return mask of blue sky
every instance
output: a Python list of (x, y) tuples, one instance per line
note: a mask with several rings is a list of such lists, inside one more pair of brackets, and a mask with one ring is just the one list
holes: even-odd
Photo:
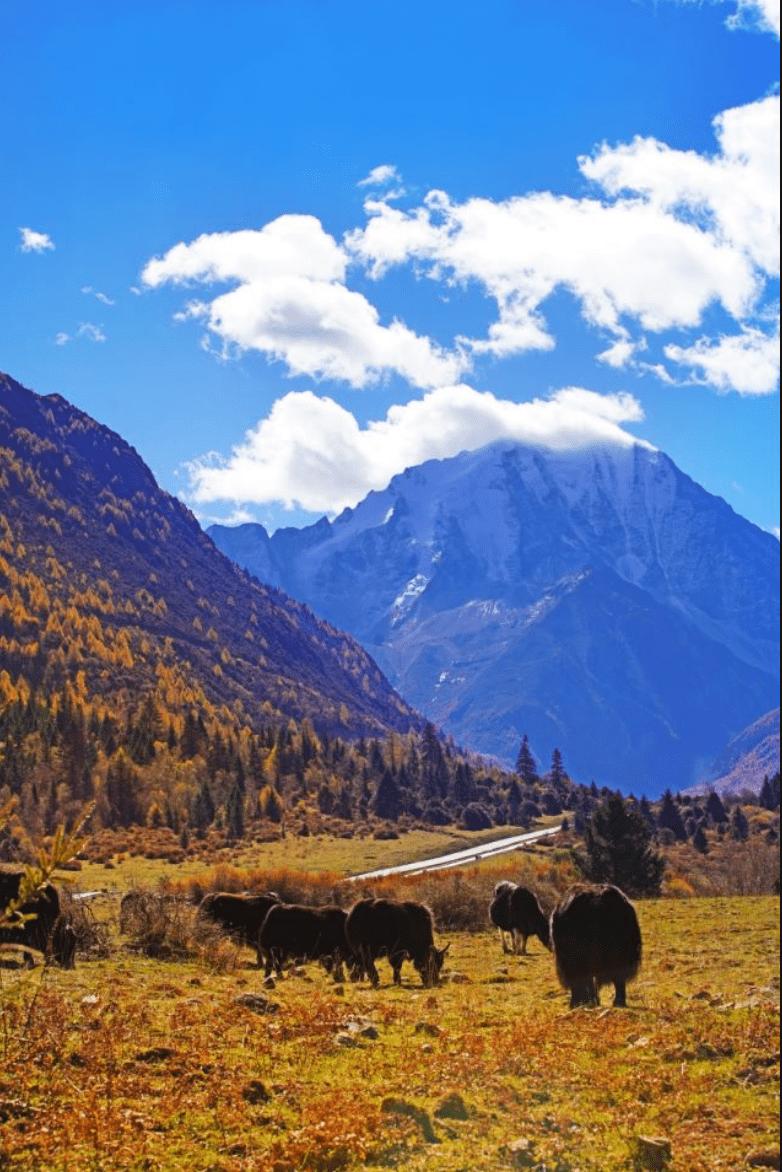
[(663, 449), (687, 473), (765, 529), (779, 527), (779, 72), (779, 0), (536, 0), (370, 4), (345, 0), (115, 0), (111, 3), (0, 0), (0, 36), (4, 65), (0, 134), (0, 368), (40, 393), (59, 393), (133, 443), (165, 488), (182, 496), (202, 520), (259, 519), (272, 529), (338, 511), (407, 466), (506, 436), (559, 448), (642, 439)]

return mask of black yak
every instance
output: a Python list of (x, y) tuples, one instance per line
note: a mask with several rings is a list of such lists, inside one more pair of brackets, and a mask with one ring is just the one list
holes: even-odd
[(551, 934), (558, 977), (563, 987), (571, 991), (570, 1008), (582, 1005), (599, 1005), (599, 987), (613, 982), (615, 990), (614, 1006), (626, 1007), (626, 983), (635, 977), (641, 965), (642, 943), (640, 928), (634, 906), (620, 889), (612, 885), (575, 887), (561, 901), (551, 914)]
[[(76, 941), (75, 933), (67, 917), (62, 913), (58, 892), (52, 884), (46, 883), (16, 909), (22, 914), (35, 917), (20, 923), (9, 922), (0, 929), (0, 943), (16, 944), (49, 957), (65, 968), (73, 968)], [(0, 912), (4, 912), (19, 897), (24, 870), (0, 870)], [(27, 964), (35, 963), (31, 952), (24, 952)]]
[(199, 906), (198, 917), (216, 923), (238, 941), (256, 949), (258, 967), (262, 966), (263, 960), (258, 942), (260, 930), (266, 915), (272, 906), (279, 903), (279, 897), (272, 892), (265, 895), (239, 894), (224, 892), (212, 892), (205, 895)]
[[(546, 948), (551, 948), (549, 922), (533, 892), (509, 881), (502, 881), (495, 886), (493, 899), (489, 907), (489, 914), (491, 921), (499, 930), (503, 951), (525, 955), (528, 938), (533, 935), (537, 936)], [(511, 937), (512, 947), (508, 947), (506, 939), (507, 934)]]
[(434, 945), (432, 912), (422, 903), (367, 898), (359, 901), (349, 912), (346, 925), (347, 940), (353, 952), (360, 961), (361, 969), (376, 987), (380, 981), (374, 962), (379, 956), (386, 955), (392, 967), (394, 984), (401, 984), (401, 968), (405, 959), (410, 959), (427, 987), (437, 983), (448, 946), (439, 950)]
[(352, 951), (348, 943), (345, 928), (348, 912), (339, 906), (312, 907), (292, 904), (275, 904), (269, 910), (261, 927), (258, 940), (259, 953), (266, 959), (266, 976), (270, 975), (273, 967), (279, 975), (286, 960), (321, 960), (337, 981), (343, 980), (342, 963), (351, 963)]

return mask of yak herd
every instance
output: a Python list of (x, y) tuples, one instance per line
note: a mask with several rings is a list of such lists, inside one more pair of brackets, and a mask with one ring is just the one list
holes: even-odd
[[(337, 981), (343, 979), (343, 965), (355, 981), (367, 977), (375, 988), (380, 983), (375, 961), (384, 955), (391, 965), (394, 984), (400, 984), (402, 964), (410, 959), (425, 986), (436, 985), (449, 946), (437, 948), (434, 941), (434, 921), (430, 909), (420, 902), (374, 898), (362, 898), (348, 910), (338, 906), (313, 907), (281, 902), (275, 894), (261, 895), (214, 893), (205, 896), (198, 913), (256, 949), (259, 967), (265, 966), (266, 976), (282, 973), (284, 964), (301, 960), (320, 960)], [(557, 977), (570, 994), (570, 1007), (599, 1004), (599, 989), (608, 983), (615, 986), (614, 1006), (626, 1006), (626, 983), (635, 977), (641, 965), (642, 939), (634, 906), (619, 888), (611, 885), (574, 887), (547, 918), (533, 892), (506, 880), (496, 885), (488, 916), (499, 930), (504, 952), (526, 953), (527, 940), (534, 935), (554, 953)]]
[[(403, 961), (411, 961), (425, 986), (437, 985), (447, 949), (435, 947), (433, 912), (421, 902), (362, 897), (348, 910), (336, 905), (317, 907), (283, 903), (276, 894), (207, 893), (199, 905), (198, 918), (215, 924), (242, 943), (256, 949), (259, 968), (264, 966), (266, 976), (281, 975), (286, 964), (306, 960), (319, 960), (337, 981), (343, 980), (346, 967), (352, 980), (368, 979), (376, 988), (380, 980), (375, 961), (384, 956), (391, 965), (394, 984), (400, 984)], [(498, 928), (504, 952), (525, 955), (528, 939), (533, 935), (554, 954), (557, 977), (570, 996), (570, 1007), (599, 1004), (599, 990), (603, 985), (614, 984), (614, 1006), (626, 1006), (626, 983), (635, 977), (641, 965), (642, 941), (635, 907), (620, 889), (609, 884), (573, 887), (547, 917), (533, 891), (505, 880), (497, 884), (488, 910), (490, 921)], [(67, 968), (73, 967), (77, 935), (62, 909), (56, 888), (47, 883), (0, 926), (0, 944), (11, 944), (22, 951), (27, 963), (33, 963), (34, 951)], [(19, 901), (22, 872), (0, 869), (0, 914)], [(137, 893), (130, 893), (122, 902), (132, 900)]]

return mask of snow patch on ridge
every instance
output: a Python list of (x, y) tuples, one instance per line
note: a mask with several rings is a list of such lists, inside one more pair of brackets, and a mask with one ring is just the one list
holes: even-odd
[(429, 584), (429, 579), (424, 575), (419, 573), (410, 580), (403, 591), (393, 602), (391, 608), (391, 628), (399, 626), (411, 609), (417, 599)]

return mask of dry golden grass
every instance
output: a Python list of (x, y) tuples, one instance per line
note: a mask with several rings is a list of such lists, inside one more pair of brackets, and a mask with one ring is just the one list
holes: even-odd
[(424, 990), (408, 965), (401, 989), (390, 985), (390, 968), (381, 961), (381, 987), (335, 984), (314, 964), (266, 989), (246, 950), (236, 954), (234, 966), (219, 972), (203, 958), (167, 963), (128, 953), (117, 938), (112, 956), (80, 963), (75, 972), (19, 973), (1, 969), (0, 1168), (54, 1172), (119, 1172), (152, 1169), (197, 1172), (328, 1172), (378, 1167), (423, 1172), (466, 1172), (528, 1168), (544, 1172), (616, 1172), (630, 1168), (634, 1136), (660, 1135), (671, 1142), (670, 1172), (736, 1172), (749, 1152), (777, 1150), (779, 1052), (778, 900), (767, 897), (641, 902), (638, 906), (645, 942), (645, 967), (629, 991), (629, 1008), (569, 1011), (549, 954), (533, 939), (528, 957), (503, 956), (495, 932), (439, 934), (451, 943), (444, 984)]

